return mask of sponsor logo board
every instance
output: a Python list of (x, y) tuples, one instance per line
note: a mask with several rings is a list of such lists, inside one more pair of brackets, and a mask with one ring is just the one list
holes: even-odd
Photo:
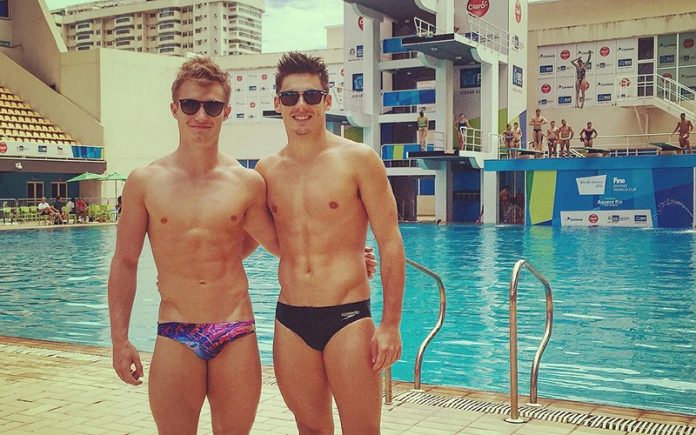
[(597, 175), (599, 176), (582, 177), (576, 178), (576, 182), (578, 189), (579, 195), (602, 195), (605, 193), (606, 183), (606, 175)]
[(595, 226), (642, 227), (653, 227), (652, 216), (649, 210), (589, 210), (587, 211), (561, 211), (560, 213), (562, 226), (578, 226), (582, 227)]

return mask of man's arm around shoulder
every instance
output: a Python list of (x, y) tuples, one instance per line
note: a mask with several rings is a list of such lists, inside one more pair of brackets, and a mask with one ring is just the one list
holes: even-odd
[(142, 365), (137, 350), (129, 341), (128, 332), (131, 313), (136, 290), (136, 281), (138, 261), (148, 226), (148, 213), (144, 202), (146, 178), (145, 169), (137, 169), (131, 173), (125, 185), (122, 197), (123, 211), (119, 219), (117, 234), (116, 249), (112, 260), (108, 284), (108, 296), (113, 352), (113, 366), (119, 377), (125, 382), (136, 386), (142, 382), (140, 378), (144, 375)]
[(354, 167), (357, 173), (358, 188), (377, 242), (380, 255), (380, 267), (384, 297), (382, 320), (371, 342), (373, 369), (377, 371), (387, 368), (399, 359), (402, 347), (399, 328), (401, 319), (405, 277), (405, 256), (402, 239), (398, 225), (398, 215), (396, 203), (383, 163), (375, 151), (364, 145), (358, 145)]
[(246, 211), (244, 222), (244, 228), (246, 232), (263, 246), (268, 251), (275, 256), (279, 256), (279, 246), (274, 221), (267, 205), (267, 193), (266, 182), (259, 172), (252, 170), (248, 171), (249, 178), (248, 183), (248, 187), (251, 198), (250, 204)]

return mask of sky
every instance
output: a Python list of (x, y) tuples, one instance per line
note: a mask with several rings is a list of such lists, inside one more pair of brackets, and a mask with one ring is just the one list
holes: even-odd
[[(295, 50), (309, 50), (326, 48), (326, 26), (343, 25), (343, 0), (265, 0), (266, 10), (263, 16), (262, 52), (281, 52)], [(49, 9), (55, 9), (71, 5), (90, 2), (83, 0), (44, 0)]]

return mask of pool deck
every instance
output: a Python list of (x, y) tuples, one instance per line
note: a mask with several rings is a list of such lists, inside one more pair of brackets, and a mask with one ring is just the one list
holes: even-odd
[[(0, 336), (0, 431), (4, 434), (155, 434), (156, 429), (148, 407), (146, 377), (142, 386), (134, 387), (122, 383), (112, 371), (109, 348), (58, 343)], [(696, 434), (696, 416), (658, 412), (557, 400), (541, 400), (542, 409), (564, 411), (583, 416), (585, 424), (579, 425), (536, 419), (520, 425), (506, 423), (502, 414), (491, 411), (485, 412), (458, 409), (453, 404), (468, 402), (490, 404), (483, 408), (499, 407), (509, 399), (501, 394), (450, 388), (426, 388), (419, 400), (412, 400), (411, 384), (395, 383), (393, 405), (383, 405), (382, 432), (388, 434), (548, 435), (633, 434), (645, 433), (676, 434)], [(292, 414), (287, 409), (278, 390), (271, 367), (264, 367), (262, 396), (252, 434), (297, 434)], [(599, 420), (616, 421), (628, 418), (632, 425), (641, 426), (638, 431), (611, 430), (588, 426), (586, 422)], [(211, 434), (209, 406), (205, 403), (202, 413), (198, 433)], [(142, 357), (147, 375), (151, 355), (143, 352)], [(658, 432), (654, 425), (642, 424), (645, 420), (664, 424)], [(340, 430), (339, 418), (334, 411), (337, 434)], [(674, 425), (669, 431), (665, 424)], [(526, 403), (521, 396), (520, 403)]]

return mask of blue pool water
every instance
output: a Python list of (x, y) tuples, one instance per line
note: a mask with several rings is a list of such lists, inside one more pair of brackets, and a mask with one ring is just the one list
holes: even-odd
[[(409, 224), (401, 226), (408, 257), (441, 274), (448, 291), (448, 309), (445, 325), (426, 353), (423, 370), (423, 383), (455, 385), (490, 391), (508, 391), (508, 314), (507, 295), (511, 269), (517, 259), (526, 258), (550, 280), (554, 290), (555, 316), (553, 335), (540, 367), (539, 396), (676, 411), (696, 415), (696, 232), (610, 228), (570, 229), (543, 227), (442, 226)], [(0, 231), (0, 334), (79, 343), (109, 345), (106, 287), (109, 264), (115, 241), (115, 227)], [(437, 288), (432, 279), (409, 267), (403, 319), (404, 355), (394, 368), (395, 379), (412, 380), (416, 350), (436, 320), (438, 309)], [(276, 260), (261, 249), (246, 261), (255, 308), (263, 363), (270, 364), (274, 306), (277, 297)], [(528, 391), (530, 363), (543, 330), (544, 313), (543, 287), (529, 274), (523, 271), (519, 291), (520, 392)], [(131, 332), (132, 340), (140, 350), (153, 350), (158, 294), (154, 286), (156, 272), (147, 244), (141, 260)], [(377, 318), (381, 307), (379, 282), (374, 282), (373, 307)]]

